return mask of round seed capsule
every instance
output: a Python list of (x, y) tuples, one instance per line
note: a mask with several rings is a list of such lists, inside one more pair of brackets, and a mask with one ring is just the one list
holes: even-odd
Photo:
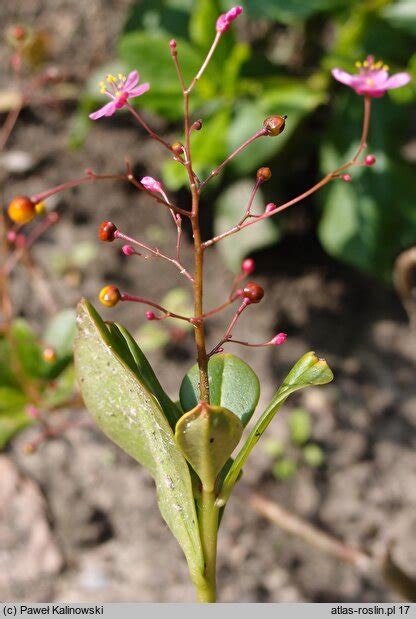
[(121, 300), (121, 295), (119, 289), (114, 285), (108, 285), (101, 289), (99, 295), (99, 299), (101, 303), (107, 307), (113, 307)]
[(271, 176), (272, 176), (270, 168), (266, 167), (262, 167), (257, 170), (257, 179), (260, 181), (264, 182), (270, 180)]
[(10, 203), (8, 207), (8, 214), (10, 218), (14, 223), (21, 224), (25, 224), (31, 221), (36, 215), (36, 205), (31, 201), (29, 197), (25, 196), (16, 196)]
[(115, 224), (109, 221), (104, 221), (100, 226), (98, 236), (101, 241), (110, 242), (114, 241), (115, 238), (114, 235), (117, 230)]
[(253, 303), (259, 303), (262, 299), (264, 295), (264, 290), (261, 286), (254, 282), (248, 282), (243, 290), (243, 297), (247, 299)]
[(267, 129), (268, 135), (272, 136), (276, 136), (280, 134), (284, 130), (287, 117), (286, 115), (280, 116), (282, 115), (276, 115), (266, 118), (262, 125)]

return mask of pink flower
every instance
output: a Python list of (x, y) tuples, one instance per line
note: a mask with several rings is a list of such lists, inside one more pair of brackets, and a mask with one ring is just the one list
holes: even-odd
[(243, 11), (243, 7), (239, 6), (235, 6), (226, 13), (222, 14), (217, 20), (216, 24), (216, 28), (217, 32), (222, 33), (226, 32), (230, 28), (231, 24)]
[(148, 176), (146, 176), (141, 179), (140, 183), (147, 189), (153, 192), (162, 192), (162, 190), (161, 183), (152, 177)]
[(358, 95), (368, 95), (372, 97), (380, 97), (384, 95), (387, 90), (401, 87), (407, 84), (411, 80), (411, 76), (406, 71), (389, 76), (389, 67), (380, 61), (375, 64), (373, 56), (369, 56), (364, 62), (357, 62), (356, 65), (359, 70), (359, 74), (350, 74), (338, 68), (332, 70), (333, 77), (340, 82), (349, 86), (355, 90)]
[(115, 113), (117, 109), (121, 109), (127, 102), (129, 98), (137, 97), (148, 91), (150, 87), (147, 82), (138, 87), (139, 77), (138, 71), (134, 70), (127, 77), (119, 73), (117, 78), (110, 74), (106, 78), (108, 85), (101, 81), (100, 88), (100, 92), (110, 97), (111, 101), (94, 112), (89, 115), (90, 120), (96, 120), (104, 116), (111, 116)]

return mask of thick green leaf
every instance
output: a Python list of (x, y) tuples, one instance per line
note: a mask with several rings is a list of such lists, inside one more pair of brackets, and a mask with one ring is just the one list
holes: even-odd
[[(249, 365), (234, 355), (227, 353), (223, 353), (212, 356), (209, 360), (208, 367), (210, 393), (210, 404), (214, 406), (220, 406), (233, 412), (241, 421), (244, 427), (248, 423), (257, 405), (260, 394), (260, 386), (258, 378)], [(199, 381), (198, 366), (194, 365), (185, 376), (180, 387), (180, 399), (183, 410), (188, 411), (194, 408), (199, 402)]]
[(182, 416), (176, 425), (175, 439), (185, 457), (199, 477), (205, 490), (209, 492), (213, 491), (217, 477), (241, 438), (243, 427), (238, 417), (225, 408), (200, 403), (191, 411)]
[(277, 412), (278, 412), (290, 394), (305, 387), (313, 385), (322, 385), (330, 382), (333, 378), (332, 372), (324, 359), (318, 359), (313, 352), (309, 352), (302, 357), (294, 366), (278, 389), (271, 402), (257, 422), (237, 456), (224, 482), (222, 491), (218, 501), (218, 505), (224, 505), (228, 499), (235, 483), (242, 468), (253, 448), (257, 443)]
[(31, 420), (26, 413), (24, 409), (27, 402), (25, 395), (22, 392), (10, 387), (0, 386), (0, 449), (2, 449), (13, 436), (19, 431), (30, 424)]
[(50, 371), (51, 365), (44, 360), (42, 356), (42, 349), (38, 342), (36, 337), (29, 324), (24, 319), (16, 319), (12, 325), (11, 334), (17, 359), (24, 373), (31, 378), (46, 378)]
[(112, 326), (118, 329), (126, 344), (134, 362), (134, 370), (140, 380), (145, 384), (148, 389), (156, 398), (161, 406), (164, 413), (173, 430), (177, 421), (181, 415), (181, 412), (176, 405), (168, 396), (163, 389), (146, 357), (131, 334), (123, 327), (117, 323)]
[(91, 305), (85, 300), (78, 305), (78, 333), (75, 346), (75, 360), (77, 376), (86, 405), (105, 434), (130, 455), (147, 468), (155, 480), (160, 510), (165, 520), (181, 546), (187, 559), (193, 581), (200, 581), (203, 577), (203, 557), (188, 465), (177, 446), (171, 429), (156, 398), (117, 352), (118, 347), (105, 324)]
[(390, 4), (383, 9), (382, 16), (393, 26), (404, 30), (415, 36), (416, 34), (416, 4), (414, 0), (401, 0), (401, 1)]
[[(237, 271), (241, 266), (241, 261), (253, 250), (258, 250), (274, 243), (279, 239), (280, 235), (276, 224), (272, 222), (270, 217), (239, 232), (237, 243), (234, 237), (222, 240), (218, 245), (220, 251), (226, 263), (232, 270)], [(233, 227), (242, 217), (251, 192), (253, 188), (253, 181), (243, 180), (235, 183), (221, 194), (215, 206), (214, 233), (219, 234)], [(258, 191), (253, 203), (252, 213), (257, 214), (264, 212), (265, 203), (262, 197), (262, 192)]]

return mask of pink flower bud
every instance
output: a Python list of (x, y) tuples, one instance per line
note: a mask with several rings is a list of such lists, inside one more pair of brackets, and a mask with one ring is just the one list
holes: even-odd
[(175, 39), (171, 39), (169, 44), (171, 49), (171, 50), (175, 50), (177, 46), (177, 43)]
[(364, 162), (366, 166), (371, 166), (375, 164), (376, 162), (376, 157), (372, 154), (370, 154), (366, 156)]
[(268, 203), (265, 208), (265, 213), (270, 213), (274, 211), (277, 207), (275, 203)]
[(9, 230), (7, 233), (7, 240), (10, 242), (15, 242), (17, 237), (17, 235), (15, 231), (13, 230)]
[(283, 333), (278, 333), (277, 335), (272, 338), (271, 343), (272, 344), (277, 346), (283, 344), (287, 339), (287, 334)]
[(27, 405), (26, 408), (26, 414), (30, 417), (34, 419), (40, 418), (39, 417), (39, 409), (36, 407), (32, 405)]
[(145, 176), (140, 181), (143, 186), (147, 189), (153, 192), (159, 192), (162, 190), (161, 183), (153, 178), (149, 176)]
[(349, 174), (344, 174), (343, 176), (342, 174), (342, 179), (344, 182), (348, 182), (348, 183), (352, 181), (352, 176)]
[(156, 320), (156, 316), (154, 312), (152, 311), (147, 311), (146, 314), (146, 319), (150, 321), (155, 320)]
[(226, 13), (219, 16), (216, 23), (216, 28), (217, 32), (222, 33), (226, 32), (230, 27), (231, 23), (243, 12), (243, 8), (240, 6), (236, 6), (231, 9)]
[(127, 256), (131, 256), (135, 254), (136, 253), (134, 249), (131, 245), (123, 245), (122, 250), (123, 254)]
[(241, 270), (247, 275), (248, 275), (252, 274), (255, 270), (255, 261), (251, 258), (246, 258), (242, 263)]

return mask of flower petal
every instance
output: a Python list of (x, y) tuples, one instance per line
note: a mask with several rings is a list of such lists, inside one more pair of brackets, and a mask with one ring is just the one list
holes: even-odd
[(407, 84), (411, 79), (411, 75), (405, 72), (401, 72), (393, 75), (385, 82), (384, 87), (387, 89), (393, 89), (401, 87)]
[(127, 77), (126, 81), (123, 86), (123, 91), (127, 91), (133, 88), (138, 84), (139, 80), (139, 74), (137, 70), (132, 70)]
[(148, 91), (150, 87), (149, 83), (145, 83), (143, 84), (137, 88), (133, 89), (128, 92), (128, 97), (131, 98), (137, 97), (143, 94)]
[(111, 101), (94, 112), (88, 115), (91, 120), (96, 120), (104, 116), (110, 116), (114, 114), (116, 110), (116, 106), (114, 101)]
[(350, 86), (352, 81), (355, 76), (344, 71), (338, 68), (333, 68), (332, 73), (333, 77), (338, 81), (349, 86)]

